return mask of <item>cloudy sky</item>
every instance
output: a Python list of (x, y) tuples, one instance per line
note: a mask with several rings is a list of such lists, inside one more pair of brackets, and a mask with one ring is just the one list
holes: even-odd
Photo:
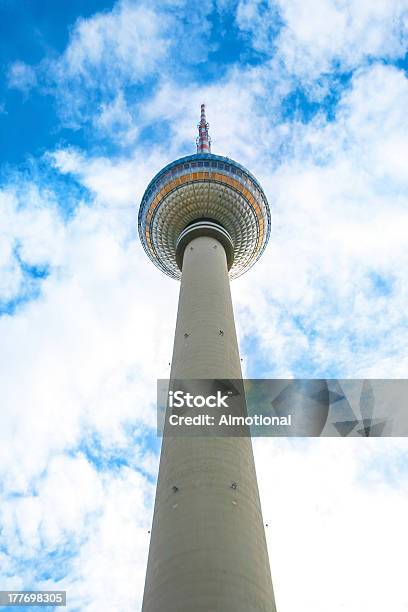
[[(67, 589), (70, 612), (127, 612), (140, 610), (159, 451), (155, 430), (155, 379), (168, 376), (179, 286), (156, 269), (145, 256), (137, 237), (137, 209), (145, 187), (157, 170), (174, 159), (193, 152), (200, 102), (206, 102), (214, 153), (234, 158), (254, 173), (262, 184), (272, 207), (272, 238), (264, 257), (249, 273), (231, 284), (246, 375), (254, 377), (405, 377), (408, 369), (408, 155), (408, 0), (73, 0), (69, 2), (0, 0), (0, 133), (0, 589)], [(408, 442), (398, 438), (374, 440), (255, 440), (256, 457), (278, 612), (408, 612), (406, 567), (408, 498)]]

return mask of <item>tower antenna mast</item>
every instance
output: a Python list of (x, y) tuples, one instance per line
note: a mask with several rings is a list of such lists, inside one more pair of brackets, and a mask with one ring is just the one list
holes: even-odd
[(197, 153), (211, 153), (211, 140), (209, 136), (209, 124), (206, 119), (205, 108), (205, 104), (201, 104), (201, 117), (200, 122), (198, 126), (199, 135), (196, 140), (197, 149)]

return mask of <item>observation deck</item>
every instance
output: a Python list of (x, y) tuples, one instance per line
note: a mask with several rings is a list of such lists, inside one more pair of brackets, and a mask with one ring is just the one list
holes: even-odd
[(268, 241), (270, 233), (270, 212), (266, 197), (258, 181), (246, 168), (231, 159), (209, 153), (198, 153), (175, 160), (166, 166), (152, 179), (145, 192), (140, 206), (138, 223), (140, 238), (145, 251), (154, 264), (170, 277), (177, 279), (181, 279), (181, 271), (176, 259), (176, 247), (179, 236), (188, 224), (201, 219), (212, 220), (219, 223), (230, 234), (233, 245), (233, 256), (229, 271), (230, 278), (236, 278), (248, 270), (260, 257)]

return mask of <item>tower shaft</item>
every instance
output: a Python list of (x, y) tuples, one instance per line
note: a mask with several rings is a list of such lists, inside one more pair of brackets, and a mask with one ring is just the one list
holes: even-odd
[[(276, 612), (251, 442), (251, 438), (213, 437), (165, 437), (163, 439), (142, 612)], [(171, 379), (241, 379), (241, 368), (230, 291), (226, 254), (223, 246), (216, 238), (204, 235), (193, 238), (185, 247), (171, 374)]]

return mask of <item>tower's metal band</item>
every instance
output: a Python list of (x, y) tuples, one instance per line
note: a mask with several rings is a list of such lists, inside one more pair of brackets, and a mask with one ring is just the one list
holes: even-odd
[(234, 257), (234, 246), (230, 235), (225, 229), (217, 223), (211, 221), (199, 220), (187, 226), (180, 234), (176, 246), (176, 260), (179, 267), (181, 269), (184, 255), (184, 251), (188, 243), (194, 238), (201, 236), (210, 236), (216, 238), (224, 248), (226, 256), (228, 269), (232, 268)]
[(179, 159), (168, 165), (155, 176), (145, 191), (139, 213), (139, 235), (144, 248), (150, 259), (166, 274), (178, 280), (182, 275), (176, 259), (176, 244), (181, 233), (190, 222), (203, 218), (216, 221), (224, 227), (231, 237), (234, 248), (233, 261), (229, 273), (231, 279), (241, 275), (259, 259), (268, 241), (270, 233), (270, 212), (266, 197), (259, 183), (251, 173), (238, 163), (228, 158), (212, 154), (200, 153)]

